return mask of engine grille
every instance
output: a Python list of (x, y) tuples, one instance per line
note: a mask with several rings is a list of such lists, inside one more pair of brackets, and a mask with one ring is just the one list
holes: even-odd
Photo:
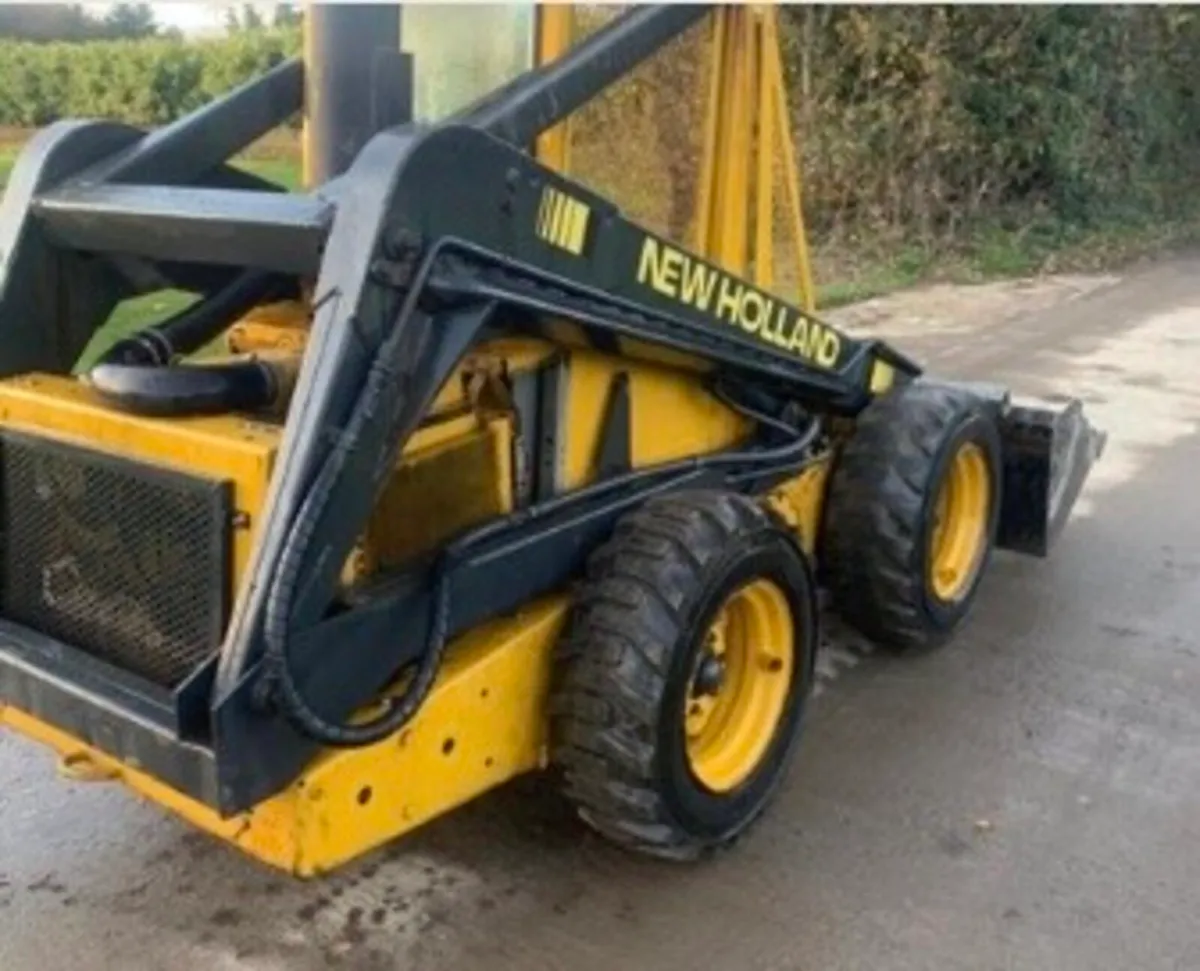
[(231, 486), (7, 430), (0, 434), (0, 563), (0, 614), (167, 688), (174, 688), (218, 646), (227, 617), (230, 579)]

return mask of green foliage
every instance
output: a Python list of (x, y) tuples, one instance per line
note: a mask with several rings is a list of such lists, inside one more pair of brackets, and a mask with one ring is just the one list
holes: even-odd
[[(1194, 216), (1193, 189), (1200, 180), (1200, 113), (1194, 65), (1200, 57), (1200, 15), (1185, 6), (931, 6), (883, 5), (783, 5), (778, 7), (793, 134), (799, 150), (806, 219), (820, 280), (850, 280), (855, 292), (968, 264), (989, 275), (1030, 272), (1091, 234), (1120, 225), (1122, 238), (1147, 237), (1140, 227), (1157, 222), (1182, 225)], [(571, 126), (572, 172), (651, 228), (686, 239), (701, 156), (709, 46), (702, 28), (673, 43), (580, 112)], [(795, 285), (795, 257), (777, 213), (775, 282), (785, 288)], [(583, 5), (576, 8), (577, 34), (587, 34), (619, 12), (613, 6)]]
[(1020, 233), (1022, 222), (1052, 220), (1082, 226), (1139, 213), (1175, 215), (1200, 174), (1200, 100), (1196, 98), (1194, 64), (1200, 52), (1200, 20), (1190, 8), (1162, 6), (887, 6), (781, 6), (782, 32), (798, 139), (802, 148), (808, 213), (819, 236), (901, 233), (930, 245), (962, 237), (981, 221)]
[(225, 38), (191, 42), (169, 37), (77, 43), (40, 43), (0, 40), (0, 126), (43, 126), (62, 117), (104, 117), (144, 126), (166, 123), (261, 73), (300, 50), (300, 36), (296, 27), (242, 31)]

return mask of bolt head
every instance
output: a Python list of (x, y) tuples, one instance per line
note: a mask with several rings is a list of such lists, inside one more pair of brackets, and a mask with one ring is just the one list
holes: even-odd
[(711, 652), (706, 652), (702, 658), (698, 667), (694, 682), (694, 692), (696, 696), (714, 695), (719, 692), (724, 683), (726, 673), (725, 665), (721, 659)]

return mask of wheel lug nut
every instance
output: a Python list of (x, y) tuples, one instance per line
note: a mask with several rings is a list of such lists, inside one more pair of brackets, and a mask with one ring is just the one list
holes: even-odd
[(724, 681), (725, 673), (725, 667), (721, 660), (711, 653), (706, 653), (701, 661), (696, 674), (694, 685), (694, 692), (695, 696), (712, 695), (718, 693)]

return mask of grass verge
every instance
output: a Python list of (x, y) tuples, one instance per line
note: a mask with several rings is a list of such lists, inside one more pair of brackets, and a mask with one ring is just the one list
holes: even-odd
[(980, 226), (950, 243), (924, 247), (899, 242), (873, 241), (869, 246), (816, 248), (816, 279), (832, 281), (819, 287), (819, 304), (825, 308), (837, 307), (927, 283), (975, 284), (998, 280), (1032, 277), (1048, 273), (1093, 273), (1114, 271), (1137, 261), (1200, 245), (1200, 206), (1179, 210), (1168, 217), (1140, 214), (1116, 215), (1088, 226), (1071, 225), (1045, 217)]

